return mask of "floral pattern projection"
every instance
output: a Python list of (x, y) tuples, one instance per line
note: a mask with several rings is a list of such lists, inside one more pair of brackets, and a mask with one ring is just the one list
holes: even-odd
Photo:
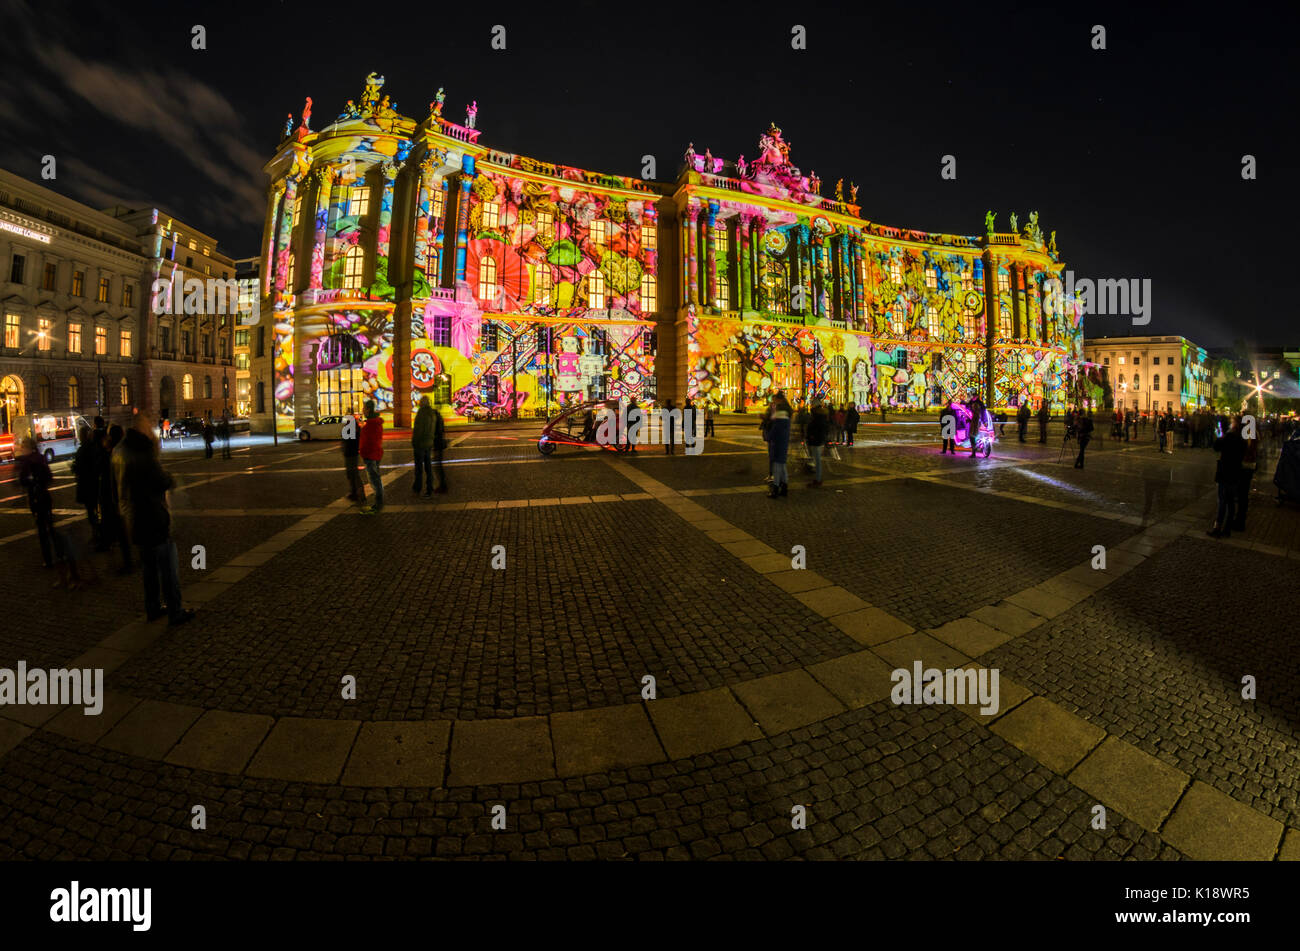
[(561, 180), (549, 182), (500, 173), (481, 164), (470, 191), (464, 285), (454, 301), (435, 294), (423, 303), (417, 301), (412, 320), (412, 399), (414, 404), (444, 377), (451, 386), (451, 412), (472, 419), (502, 418), (591, 399), (653, 399), (654, 355), (645, 338), (656, 316), (643, 297), (643, 277), (656, 275), (657, 249), (642, 237), (655, 229), (652, 196), (641, 201), (584, 187), (595, 179), (612, 187), (630, 188), (628, 180), (542, 164), (514, 155), (511, 165), (531, 172), (541, 167)]

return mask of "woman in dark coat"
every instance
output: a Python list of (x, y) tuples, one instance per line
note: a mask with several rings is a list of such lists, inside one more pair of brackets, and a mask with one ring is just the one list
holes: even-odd
[(764, 436), (768, 443), (768, 451), (772, 480), (769, 490), (769, 498), (785, 497), (788, 493), (788, 475), (786, 461), (789, 447), (790, 429), (793, 412), (791, 405), (781, 392), (774, 397), (764, 414)]

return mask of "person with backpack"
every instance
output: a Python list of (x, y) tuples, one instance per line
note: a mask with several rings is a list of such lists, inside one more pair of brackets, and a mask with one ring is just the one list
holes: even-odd
[(361, 510), (363, 514), (377, 514), (382, 510), (384, 502), (383, 487), (380, 465), (383, 455), (383, 419), (377, 412), (374, 400), (366, 400), (364, 405), (365, 421), (361, 429), (359, 441), (359, 450), (374, 496), (374, 504)]
[(822, 455), (830, 436), (831, 428), (831, 416), (820, 400), (814, 400), (806, 433), (805, 440), (813, 466), (814, 478), (808, 487), (813, 488), (821, 487), (823, 482), (823, 464)]

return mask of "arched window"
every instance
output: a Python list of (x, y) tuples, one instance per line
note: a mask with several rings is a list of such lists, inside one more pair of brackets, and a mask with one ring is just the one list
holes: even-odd
[(182, 379), (182, 399), (191, 401), (194, 397), (193, 386), (193, 375), (186, 373)]
[(588, 278), (588, 309), (606, 309), (606, 300), (604, 286), (604, 276), (601, 271), (597, 270), (591, 272)]
[(342, 285), (343, 289), (355, 290), (360, 288), (362, 283), (364, 270), (364, 252), (360, 246), (353, 246), (346, 252), (344, 260), (344, 269)]
[(1005, 339), (1011, 339), (1013, 335), (1012, 315), (1010, 309), (1004, 304), (1000, 304), (999, 309), (999, 336)]
[(493, 301), (497, 294), (497, 263), (494, 257), (490, 255), (484, 255), (479, 262), (478, 298), (483, 301)]
[(803, 356), (795, 347), (783, 346), (775, 349), (773, 353), (774, 366), (772, 376), (774, 390), (784, 392), (788, 399), (802, 398), (804, 377)]
[(891, 330), (896, 337), (903, 337), (906, 333), (906, 322), (905, 309), (901, 299), (895, 302), (892, 313)]
[(717, 285), (717, 295), (715, 303), (716, 308), (720, 310), (728, 310), (730, 307), (730, 288), (729, 279), (725, 271), (720, 269), (717, 273), (716, 277)]
[(51, 380), (47, 375), (41, 374), (38, 378), (37, 388), (38, 392), (38, 409), (49, 409), (51, 405)]
[(123, 407), (129, 405), (131, 401), (129, 381), (127, 377), (121, 377), (119, 387), (120, 403)]
[(1167, 390), (1171, 392), (1175, 390), (1174, 380), (1174, 376), (1170, 373), (1167, 377)]
[(212, 380), (210, 376), (204, 376), (204, 399), (212, 399)]
[(1136, 390), (1140, 389), (1140, 373), (1135, 373), (1133, 377), (1133, 389)]
[(75, 375), (71, 375), (68, 381), (68, 404), (70, 408), (79, 408), (81, 405), (81, 398), (79, 378)]
[(941, 326), (937, 308), (933, 304), (929, 304), (926, 309), (927, 319), (927, 327), (929, 335), (932, 340), (936, 340), (940, 338), (941, 334)]

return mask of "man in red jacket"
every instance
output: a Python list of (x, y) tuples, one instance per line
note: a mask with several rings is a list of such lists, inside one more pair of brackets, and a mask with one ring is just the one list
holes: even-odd
[(365, 420), (360, 435), (360, 452), (374, 495), (374, 504), (361, 510), (363, 514), (376, 514), (382, 509), (384, 500), (380, 464), (383, 454), (382, 438), (383, 428), (383, 421), (376, 411), (374, 400), (367, 400), (364, 405)]

